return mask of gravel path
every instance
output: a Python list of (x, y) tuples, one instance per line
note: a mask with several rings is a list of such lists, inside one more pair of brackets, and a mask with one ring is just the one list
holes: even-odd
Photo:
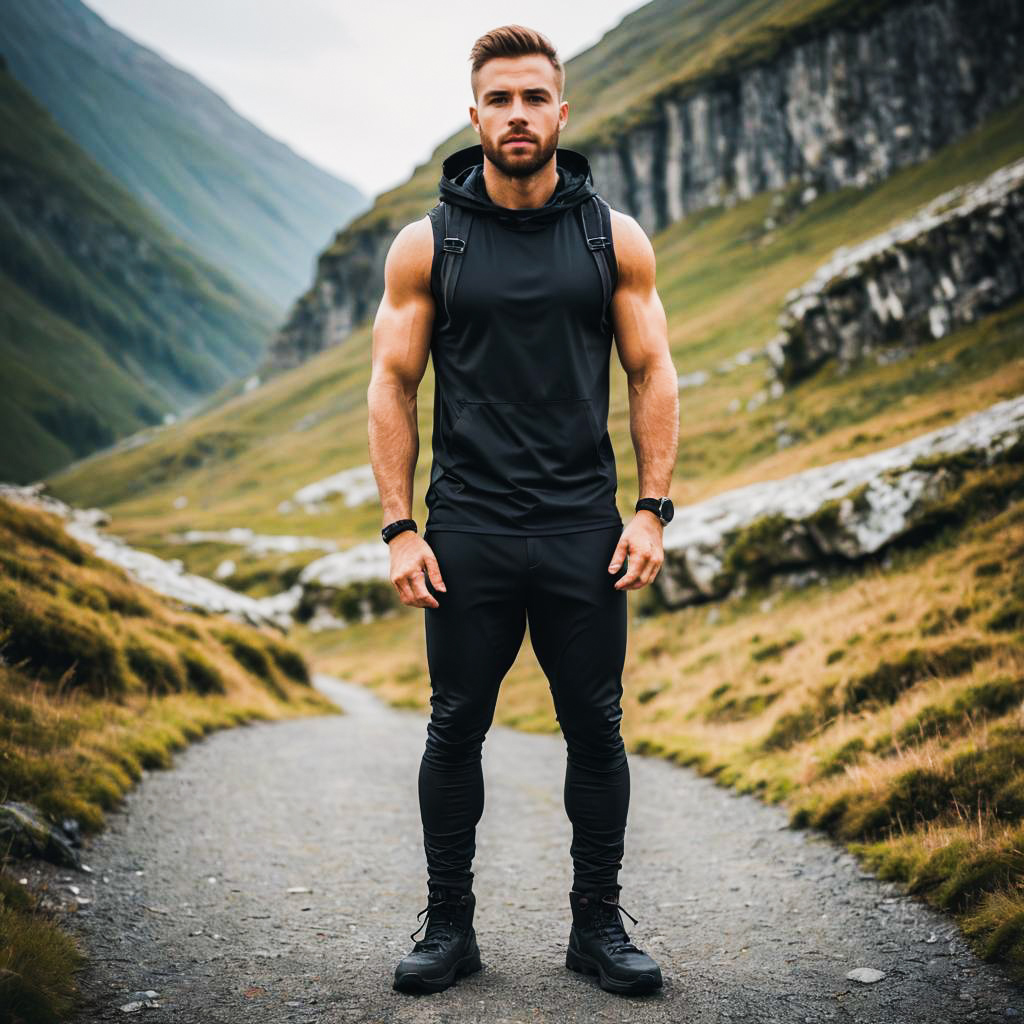
[[(483, 749), (487, 800), (478, 833), (476, 926), (485, 969), (438, 995), (412, 996), (391, 990), (392, 971), (408, 947), (426, 896), (416, 782), (427, 722), (422, 712), (390, 709), (364, 688), (319, 675), (315, 684), (349, 711), (347, 715), (258, 724), (217, 732), (177, 754), (173, 770), (149, 772), (83, 853), (92, 875), (39, 866), (57, 890), (76, 883), (91, 902), (65, 918), (93, 959), (82, 982), (87, 1004), (74, 1023), (142, 1018), (179, 1024), (306, 1022), (712, 1022), (936, 1022), (1008, 1020), (1024, 1014), (1024, 991), (969, 952), (952, 921), (861, 872), (852, 857), (825, 839), (786, 828), (786, 814), (659, 759), (630, 755), (632, 790), (621, 901), (640, 923), (625, 922), (634, 940), (659, 960), (666, 983), (658, 994), (629, 998), (613, 995), (563, 966), (569, 927), (570, 827), (562, 806), (563, 739), (493, 726)], [(124, 1012), (134, 992), (156, 990), (159, 1006)], [(857, 966), (886, 971), (882, 981), (867, 985), (845, 978)]]

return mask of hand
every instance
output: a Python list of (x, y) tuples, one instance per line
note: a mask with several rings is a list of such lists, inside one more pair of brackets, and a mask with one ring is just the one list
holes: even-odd
[(393, 538), (388, 545), (391, 552), (390, 580), (397, 590), (402, 603), (407, 606), (436, 608), (440, 605), (427, 589), (424, 572), (428, 575), (431, 583), (435, 589), (444, 592), (446, 588), (439, 569), (438, 563), (430, 546), (414, 530), (404, 530)]
[(664, 560), (662, 537), (663, 533), (663, 524), (653, 512), (642, 510), (635, 513), (634, 517), (624, 529), (608, 567), (610, 573), (618, 572), (624, 558), (628, 556), (628, 568), (626, 573), (614, 583), (615, 589), (639, 589), (650, 583), (657, 575)]

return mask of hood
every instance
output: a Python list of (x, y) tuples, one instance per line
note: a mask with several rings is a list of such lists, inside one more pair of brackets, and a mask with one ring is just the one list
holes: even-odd
[(483, 148), (479, 144), (456, 151), (443, 161), (439, 189), (439, 199), (468, 208), (475, 213), (493, 216), (504, 226), (517, 230), (538, 230), (596, 194), (589, 161), (581, 152), (564, 148), (556, 148), (555, 155), (558, 184), (546, 203), (539, 208), (513, 209), (494, 203), (487, 194), (483, 174)]

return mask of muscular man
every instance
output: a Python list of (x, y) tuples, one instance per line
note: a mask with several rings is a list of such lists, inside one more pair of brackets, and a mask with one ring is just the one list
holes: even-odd
[[(483, 809), (482, 743), (491, 723), (501, 681), (515, 660), (529, 623), (531, 643), (549, 682), (567, 753), (563, 803), (572, 825), (572, 920), (565, 966), (597, 975), (603, 989), (632, 994), (661, 986), (661, 969), (625, 933), (618, 896), (630, 786), (627, 759), (619, 728), (627, 625), (627, 592), (648, 585), (662, 566), (662, 529), (673, 513), (667, 496), (678, 443), (678, 391), (650, 241), (633, 218), (610, 208), (595, 192), (587, 158), (557, 144), (568, 117), (562, 64), (546, 36), (512, 24), (485, 34), (472, 48), (470, 120), (481, 141), (445, 159), (437, 207), (399, 232), (386, 258), (384, 294), (375, 319), (369, 405), (369, 444), (391, 561), (391, 580), (405, 605), (424, 608), (432, 709), (418, 783), (428, 877), (427, 932), (395, 969), (395, 989), (436, 992), (481, 966), (473, 923), (475, 830)], [(628, 381), (631, 435), (637, 456), (640, 504), (625, 527), (616, 504), (616, 466), (607, 428), (610, 354), (613, 338)], [(433, 456), (423, 537), (411, 517), (413, 476), (418, 454), (417, 390), (430, 355), (434, 361)]]

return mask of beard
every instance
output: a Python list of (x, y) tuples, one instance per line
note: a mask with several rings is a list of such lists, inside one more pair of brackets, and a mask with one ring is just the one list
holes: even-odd
[[(483, 153), (503, 174), (511, 178), (525, 178), (534, 174), (551, 159), (558, 145), (560, 129), (557, 125), (555, 131), (545, 140), (537, 140), (533, 135), (534, 143), (528, 156), (512, 157), (506, 147), (500, 143), (496, 144), (481, 132), (480, 139)], [(504, 137), (512, 133), (504, 133)]]

